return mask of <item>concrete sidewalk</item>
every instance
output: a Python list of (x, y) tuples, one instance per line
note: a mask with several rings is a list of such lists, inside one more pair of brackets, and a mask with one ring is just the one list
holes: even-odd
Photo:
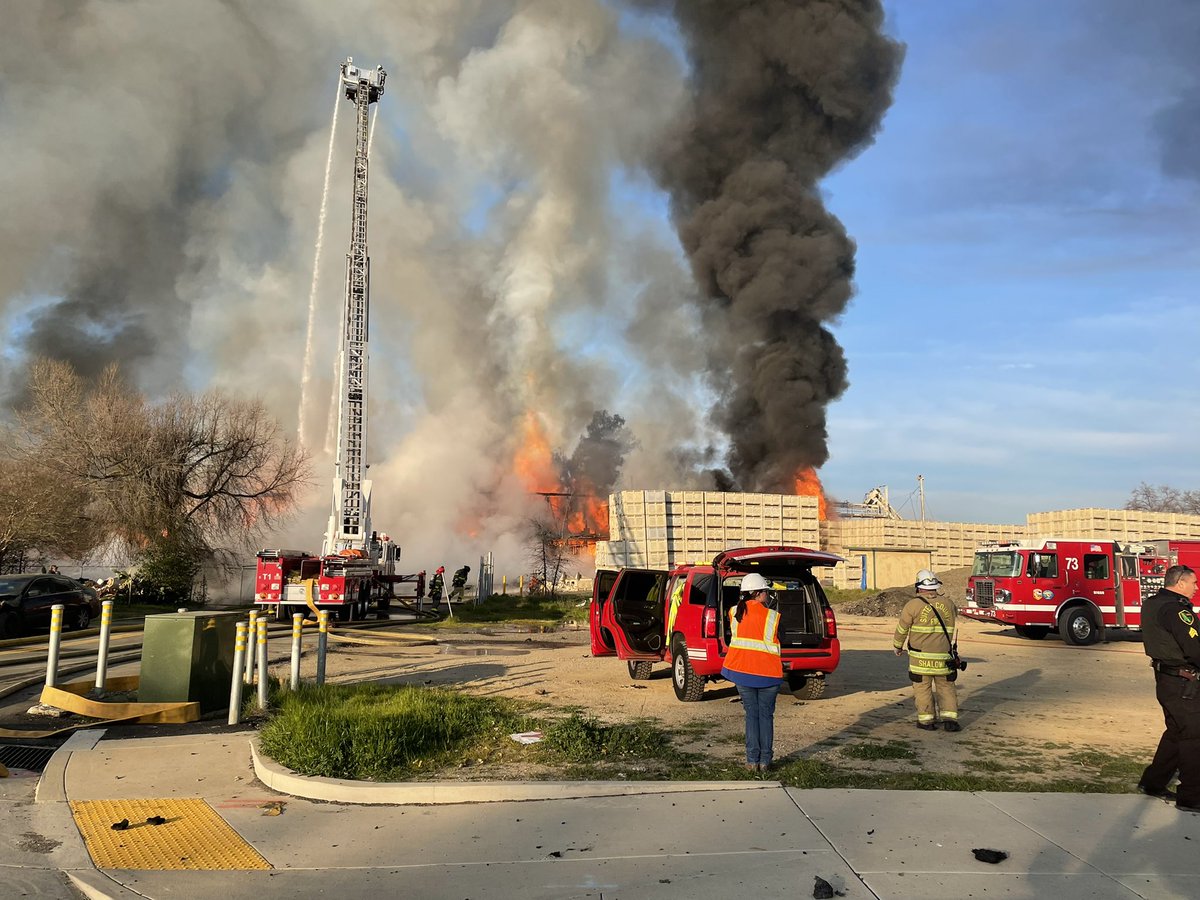
[[(433, 805), (371, 806), (306, 800), (275, 792), (254, 777), (247, 732), (104, 740), (95, 731), (73, 737), (48, 765), (33, 803), (33, 777), (1, 780), (6, 817), (0, 847), (7, 896), (73, 897), (75, 888), (94, 898), (239, 898), (392, 895), (438, 898), (706, 898), (754, 892), (764, 896), (811, 897), (817, 875), (848, 898), (968, 897), (1187, 898), (1200, 897), (1200, 818), (1140, 795), (1102, 795), (793, 790), (768, 782), (751, 785), (622, 785), (625, 795)], [(68, 801), (200, 798), (272, 867), (259, 870), (94, 869)], [(1010, 858), (994, 866), (975, 860), (973, 848), (1005, 850)], [(146, 827), (125, 833), (130, 844), (156, 833)], [(282, 815), (269, 815), (271, 801), (284, 801)]]

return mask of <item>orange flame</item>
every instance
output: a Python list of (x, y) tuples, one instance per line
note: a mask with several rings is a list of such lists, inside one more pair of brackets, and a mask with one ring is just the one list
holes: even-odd
[(520, 443), (514, 461), (515, 470), (525, 488), (530, 492), (545, 491), (556, 491), (561, 489), (555, 473), (550, 445), (540, 418), (532, 411), (527, 411), (522, 424)]
[(798, 471), (795, 477), (795, 493), (799, 496), (814, 496), (818, 498), (818, 514), (819, 520), (824, 521), (828, 516), (828, 501), (820, 481), (813, 467), (807, 467)]

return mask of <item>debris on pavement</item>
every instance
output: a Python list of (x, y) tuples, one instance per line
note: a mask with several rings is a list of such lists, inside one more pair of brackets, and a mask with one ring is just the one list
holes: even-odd
[(972, 849), (972, 851), (976, 859), (982, 862), (993, 864), (997, 864), (1008, 858), (1007, 852), (992, 849), (980, 848)]

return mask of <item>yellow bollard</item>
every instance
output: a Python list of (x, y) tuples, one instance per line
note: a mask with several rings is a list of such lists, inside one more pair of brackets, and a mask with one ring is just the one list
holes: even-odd
[(325, 681), (326, 655), (328, 642), (328, 610), (321, 609), (318, 613), (318, 640), (316, 674), (316, 685), (322, 685)]
[(300, 680), (300, 669), (302, 648), (303, 614), (295, 613), (293, 619), (291, 658), (290, 689), (294, 691), (299, 690)]
[(108, 657), (114, 601), (105, 599), (102, 603), (101, 619), (95, 688), (97, 692), (105, 690)]
[(502, 595), (507, 595), (507, 576), (503, 574), (502, 579)]
[(268, 624), (264, 616), (257, 621), (258, 660), (257, 664), (258, 672), (258, 705), (260, 710), (265, 711), (268, 705), (269, 676), (267, 662), (268, 657), (267, 650), (267, 632)]
[(46, 679), (45, 683), (47, 687), (56, 687), (64, 608), (64, 604), (54, 604), (51, 608), (51, 618)]
[(235, 638), (235, 650), (227, 724), (236, 725), (239, 721), (242, 696), (244, 665), (244, 658), (247, 646), (247, 624), (239, 621), (236, 625)]
[(258, 614), (258, 609), (252, 609), (249, 613), (248, 633), (249, 637), (250, 649), (247, 655), (245, 663), (245, 683), (251, 686), (254, 682), (254, 670), (256, 662), (256, 653), (255, 644), (258, 632), (257, 626)]

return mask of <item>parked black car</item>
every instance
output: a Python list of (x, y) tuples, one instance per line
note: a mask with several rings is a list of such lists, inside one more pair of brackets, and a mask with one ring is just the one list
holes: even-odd
[(63, 622), (66, 629), (84, 629), (100, 612), (100, 602), (94, 590), (62, 575), (52, 574), (20, 575), (0, 576), (0, 639), (15, 637), (30, 630), (49, 629), (52, 605), (61, 604), (65, 607)]

